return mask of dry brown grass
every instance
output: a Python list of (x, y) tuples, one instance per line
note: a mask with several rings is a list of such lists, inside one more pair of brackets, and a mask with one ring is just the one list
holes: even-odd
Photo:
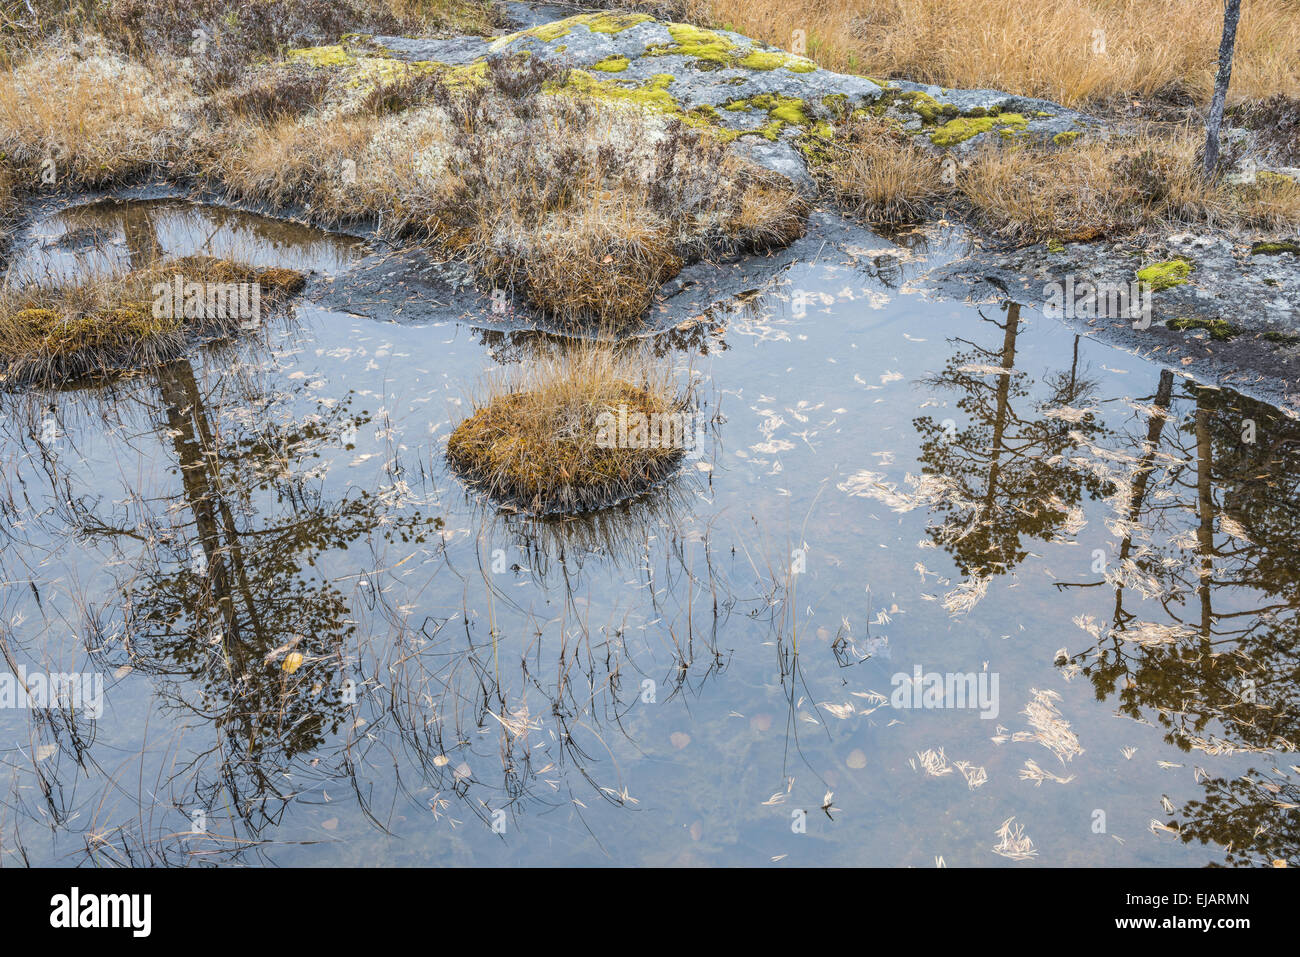
[(1250, 184), (1229, 177), (1209, 183), (1201, 174), (1202, 131), (1196, 126), (1145, 128), (1132, 135), (1079, 140), (1064, 146), (1024, 142), (987, 144), (960, 162), (952, 158), (946, 178), (942, 158), (913, 145), (912, 138), (886, 120), (864, 117), (843, 123), (832, 140), (819, 142), (815, 169), (843, 206), (872, 222), (900, 222), (919, 218), (941, 205), (1014, 242), (1085, 241), (1163, 227), (1201, 226), (1286, 232), (1300, 225), (1300, 182), (1263, 171)]
[[(236, 198), (280, 208), (306, 205), (323, 221), (344, 222), (373, 216), (378, 212), (347, 184), (345, 161), (357, 162), (357, 157), (364, 157), (376, 129), (370, 118), (355, 116), (334, 116), (303, 121), (290, 117), (250, 123), (242, 128), (239, 138), (230, 138), (224, 128), (214, 128), (198, 141), (199, 148), (189, 159), (190, 171), (220, 185)], [(358, 165), (359, 170), (368, 171), (368, 165)]]
[[(876, 76), (890, 76), (960, 88), (986, 87), (1051, 99), (1069, 105), (1186, 94), (1205, 105), (1212, 88), (1223, 14), (1221, 0), (1058, 0), (1030, 4), (1015, 0), (769, 0), (761, 5), (748, 0), (711, 0), (712, 21), (788, 49), (794, 29), (806, 31), (810, 57), (830, 68)], [(1300, 90), (1300, 7), (1292, 0), (1252, 0), (1243, 4), (1230, 95), (1232, 103)], [(1092, 50), (1094, 29), (1105, 31), (1105, 55), (1096, 55)]]
[[(194, 79), (205, 92), (235, 82), (247, 65), (261, 58), (274, 57), (286, 47), (335, 42), (346, 33), (421, 35), (443, 32), (486, 34), (499, 20), (499, 10), (488, 0), (15, 0), (8, 0), (0, 5), (0, 60), (22, 57), (25, 51), (60, 33), (73, 36), (103, 35), (118, 49), (144, 59), (175, 59), (192, 55)], [(194, 51), (195, 30), (201, 30), (209, 42), (201, 52)]]
[(617, 350), (607, 345), (588, 343), (574, 345), (561, 354), (502, 375), (473, 400), (473, 412), (450, 435), (446, 452), (452, 465), (495, 498), (536, 513), (587, 511), (621, 501), (645, 491), (674, 471), (686, 450), (681, 445), (651, 446), (634, 441), (609, 443), (608, 417), (602, 439), (602, 414), (617, 418), (621, 408), (629, 420), (636, 412), (645, 415), (686, 414), (687, 400), (676, 390), (665, 367), (641, 351)]
[(1193, 126), (1176, 131), (1082, 142), (1058, 150), (1027, 146), (986, 148), (975, 154), (969, 167), (958, 172), (957, 188), (982, 224), (1016, 241), (1039, 241), (1052, 238), (1077, 242), (1162, 226), (1263, 227), (1280, 230), (1300, 224), (1300, 184), (1280, 176), (1261, 174), (1254, 185), (1235, 185), (1225, 180), (1210, 182), (1202, 178), (1199, 157), (1201, 132)]
[(716, 136), (630, 105), (566, 95), (538, 94), (535, 87), (556, 78), (520, 76), (518, 66), (498, 63), (481, 82), (466, 83), (461, 76), (402, 78), (309, 116), (256, 123), (234, 141), (216, 128), (202, 143), (195, 171), (242, 199), (308, 207), (320, 221), (375, 220), (390, 234), (414, 236), (470, 263), (495, 285), (520, 287), (535, 306), (565, 323), (604, 324), (633, 322), (652, 302), (656, 289), (692, 258), (785, 244), (801, 234), (808, 207), (788, 182), (736, 157)]
[(144, 368), (175, 355), (197, 339), (229, 334), (241, 324), (239, 316), (200, 313), (165, 317), (156, 314), (154, 288), (156, 283), (171, 283), (177, 275), (186, 283), (258, 283), (270, 308), (300, 291), (305, 281), (301, 273), (285, 269), (259, 269), (239, 263), (205, 257), (188, 257), (116, 275), (89, 276), (73, 284), (56, 287), (33, 286), (0, 289), (0, 378), (6, 385), (55, 383), (77, 376), (106, 374), (116, 370)]
[(7, 73), (0, 84), (0, 152), (34, 183), (48, 167), (55, 173), (55, 185), (70, 189), (102, 186), (160, 170), (176, 150), (186, 130), (182, 111), (193, 103), (185, 83), (110, 51), (100, 42), (92, 39), (78, 46), (52, 46)]
[(849, 120), (839, 128), (833, 141), (826, 146), (826, 161), (816, 167), (820, 178), (844, 206), (867, 221), (875, 223), (901, 223), (919, 220), (945, 192), (940, 158), (914, 144), (913, 138), (892, 124), (877, 119), (863, 117)]
[(1260, 172), (1253, 184), (1239, 186), (1234, 192), (1238, 208), (1237, 218), (1246, 225), (1278, 233), (1296, 229), (1300, 224), (1300, 183), (1275, 174)]

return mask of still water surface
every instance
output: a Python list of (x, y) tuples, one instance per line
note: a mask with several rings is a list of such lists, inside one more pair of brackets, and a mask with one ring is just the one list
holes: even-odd
[(939, 232), (892, 242), (861, 230), (781, 267), (758, 290), (656, 339), (654, 348), (695, 388), (711, 426), (701, 455), (674, 481), (631, 505), (556, 524), (495, 510), (447, 470), (442, 446), (483, 377), (560, 347), (555, 339), (478, 322), (403, 322), (375, 302), (345, 311), (320, 304), (366, 251), (353, 241), (242, 214), (169, 202), (87, 206), (39, 222), (12, 267), (29, 281), (201, 250), (314, 271), (303, 302), (236, 345), (215, 345), (112, 385), (0, 396), (0, 636), (8, 672), (102, 675), (102, 710), (0, 708), (0, 844), (6, 864), (274, 864), (1191, 865), (1298, 862), (1296, 722), (1300, 424), (1263, 404), (1093, 342), (1025, 305), (932, 302), (909, 288), (927, 268), (961, 253), (961, 238)]

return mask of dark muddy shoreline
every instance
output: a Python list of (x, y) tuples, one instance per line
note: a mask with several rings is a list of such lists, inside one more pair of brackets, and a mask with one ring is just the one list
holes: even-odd
[[(1044, 285), (1072, 274), (1127, 281), (1138, 266), (1158, 255), (1173, 255), (1168, 244), (1153, 244), (1158, 253), (1145, 252), (1138, 241), (1068, 245), (1055, 253), (1042, 246), (1017, 248), (971, 229), (930, 222), (899, 232), (876, 231), (824, 202), (813, 208), (804, 237), (779, 250), (691, 264), (662, 286), (654, 304), (626, 336), (687, 340), (708, 334), (714, 312), (775, 282), (794, 264), (847, 255), (846, 251), (890, 242), (907, 261), (926, 260), (929, 245), (943, 250), (910, 285), (937, 299), (990, 304), (1008, 298), (1042, 312)], [(128, 187), (29, 197), (21, 208), (19, 226), (10, 233), (9, 255), (28, 240), (31, 227), (40, 220), (75, 207), (104, 202), (176, 200), (245, 213), (363, 241), (372, 250), (337, 277), (310, 277), (306, 300), (327, 309), (393, 322), (455, 321), (504, 335), (586, 336), (582, 330), (558, 324), (516, 296), (494, 296), (463, 262), (438, 258), (430, 248), (381, 237), (373, 222), (321, 227), (305, 209), (275, 209), (264, 204), (236, 201), (215, 191), (156, 181)], [(1174, 369), (1175, 373), (1202, 383), (1226, 386), (1283, 409), (1289, 415), (1300, 415), (1300, 310), (1262, 317), (1257, 303), (1226, 315), (1223, 302), (1205, 295), (1196, 283), (1213, 285), (1215, 278), (1203, 269), (1186, 287), (1156, 292), (1151, 327), (1137, 330), (1130, 321), (1061, 317), (1063, 326)], [(1246, 256), (1246, 266), (1292, 272), (1285, 292), (1300, 296), (1300, 266), (1294, 253), (1277, 256)], [(1172, 318), (1191, 315), (1233, 322), (1234, 333), (1225, 340), (1197, 327), (1181, 331), (1167, 326)], [(901, 236), (916, 249), (895, 243)]]

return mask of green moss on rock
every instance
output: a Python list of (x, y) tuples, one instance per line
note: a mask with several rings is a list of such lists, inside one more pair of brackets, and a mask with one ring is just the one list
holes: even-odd
[(1002, 113), (995, 116), (972, 117), (963, 116), (950, 120), (930, 134), (931, 143), (943, 147), (955, 146), (980, 134), (997, 130), (1005, 136), (1010, 136), (1025, 129), (1027, 121), (1023, 115), (1016, 113)]
[(1184, 284), (1194, 268), (1191, 262), (1182, 258), (1176, 258), (1169, 261), (1155, 263), (1137, 271), (1137, 278), (1153, 291), (1158, 291)]
[(686, 24), (672, 23), (667, 25), (672, 41), (670, 45), (650, 48), (646, 50), (647, 55), (668, 55), (675, 54), (687, 56), (700, 60), (724, 65), (732, 62), (735, 43), (724, 35), (715, 31)]
[(813, 72), (816, 68), (816, 64), (806, 58), (778, 51), (763, 51), (755, 50), (739, 60), (739, 65), (748, 69), (768, 71), (781, 67), (797, 73), (806, 73)]
[(570, 71), (565, 84), (548, 84), (543, 88), (547, 93), (562, 94), (579, 94), (601, 99), (629, 102), (663, 113), (683, 114), (680, 105), (668, 89), (675, 78), (669, 74), (656, 74), (640, 86), (630, 86), (610, 80), (603, 80), (586, 71), (575, 69)]
[(1243, 328), (1222, 319), (1208, 319), (1196, 317), (1178, 317), (1167, 321), (1167, 327), (1176, 331), (1207, 330), (1214, 341), (1227, 341), (1244, 332)]
[(1264, 241), (1253, 244), (1250, 251), (1250, 255), (1279, 255), (1285, 253), (1300, 255), (1300, 244), (1289, 241)]
[(591, 69), (603, 72), (612, 73), (625, 71), (631, 63), (627, 57), (619, 55), (613, 55), (603, 59), (592, 66)]

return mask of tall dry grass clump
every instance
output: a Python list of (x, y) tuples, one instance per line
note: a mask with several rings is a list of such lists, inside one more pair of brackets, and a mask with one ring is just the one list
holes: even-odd
[(857, 117), (847, 121), (837, 129), (835, 137), (824, 146), (824, 161), (815, 166), (818, 176), (842, 205), (869, 223), (904, 223), (919, 220), (946, 192), (940, 158), (916, 145), (912, 137), (892, 123), (872, 117)]
[[(1120, 98), (1188, 95), (1204, 105), (1212, 89), (1223, 15), (1221, 0), (1060, 0), (1029, 4), (1012, 0), (773, 0), (759, 5), (746, 0), (711, 0), (712, 21), (788, 49), (794, 29), (806, 31), (810, 57), (831, 68), (875, 76), (904, 78), (951, 87), (999, 89), (1073, 105), (1096, 104)], [(1274, 93), (1294, 93), (1300, 86), (1300, 7), (1292, 0), (1252, 0), (1242, 6), (1229, 102), (1262, 99)]]
[(80, 43), (51, 46), (9, 71), (0, 82), (0, 153), (30, 181), (72, 189), (100, 187), (163, 169), (183, 141), (188, 125), (185, 113), (195, 103), (185, 81), (113, 52), (100, 40), (92, 37)]
[(990, 143), (961, 160), (940, 157), (915, 146), (911, 137), (886, 120), (858, 117), (841, 125), (833, 138), (818, 143), (815, 170), (843, 206), (873, 223), (896, 223), (918, 219), (938, 207), (973, 220), (978, 225), (1015, 242), (1088, 241), (1158, 228), (1198, 226), (1287, 232), (1300, 225), (1300, 182), (1261, 170), (1250, 183), (1233, 176), (1207, 181), (1201, 173), (1202, 131), (1195, 126), (1138, 130), (1135, 134), (1082, 139), (1066, 145), (1027, 142)]
[(473, 398), (473, 411), (450, 435), (447, 447), (448, 460), (463, 475), (494, 498), (535, 513), (575, 512), (600, 508), (641, 494), (676, 470), (693, 435), (687, 397), (676, 388), (667, 367), (643, 350), (618, 349), (607, 344), (588, 342), (573, 345), (560, 354), (502, 375)]
[(1300, 225), (1300, 183), (1277, 175), (1261, 172), (1252, 184), (1223, 179), (1208, 181), (1201, 175), (1200, 152), (1203, 136), (1194, 126), (1175, 131), (1141, 132), (1137, 136), (1084, 141), (1059, 150), (1026, 146), (981, 149), (958, 175), (958, 190), (982, 224), (1007, 237), (1022, 241), (1038, 241), (1052, 238), (1082, 241), (1163, 226), (1206, 226), (1287, 229)]

